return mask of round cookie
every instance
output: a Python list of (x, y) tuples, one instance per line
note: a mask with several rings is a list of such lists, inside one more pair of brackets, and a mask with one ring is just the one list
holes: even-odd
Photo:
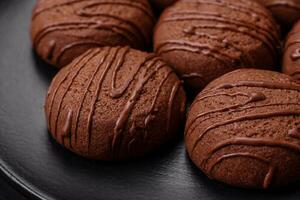
[(149, 47), (152, 39), (152, 30), (155, 22), (151, 8), (147, 0), (45, 0), (38, 1), (33, 11), (31, 26), (31, 37), (33, 46), (40, 57), (47, 62), (59, 68), (63, 67), (88, 49), (101, 46), (124, 46), (128, 45), (137, 49), (145, 49)]
[(273, 188), (282, 186), (292, 182), (300, 180), (300, 105), (299, 101), (300, 97), (300, 86), (288, 76), (277, 72), (253, 69), (241, 69), (229, 73), (217, 79), (209, 84), (196, 98), (192, 105), (189, 113), (185, 131), (185, 141), (189, 156), (198, 167), (211, 178), (218, 180), (231, 185), (246, 188)]
[(272, 12), (276, 19), (285, 29), (291, 27), (294, 23), (300, 19), (300, 0), (258, 0), (258, 2), (260, 2), (264, 5)]
[(294, 27), (290, 33), (288, 34), (285, 45), (283, 59), (283, 72), (289, 75), (294, 77), (295, 79), (300, 80), (300, 20)]
[(162, 10), (167, 7), (174, 3), (176, 0), (150, 0), (150, 2), (154, 7), (160, 9), (158, 10)]
[(278, 48), (280, 46), (278, 28), (269, 12), (261, 5), (256, 2), (247, 0), (180, 0), (164, 11), (160, 18), (155, 30), (154, 41), (154, 46), (156, 53), (162, 57), (173, 68), (187, 84), (190, 90), (197, 92), (212, 80), (230, 71), (243, 67), (271, 68), (276, 64)]
[(48, 126), (50, 132), (57, 142), (79, 155), (92, 159), (109, 160), (120, 160), (140, 156), (157, 149), (177, 135), (178, 128), (185, 114), (185, 94), (181, 82), (172, 70), (156, 56), (126, 47), (103, 47), (89, 50), (58, 72), (51, 84), (46, 100), (45, 109)]

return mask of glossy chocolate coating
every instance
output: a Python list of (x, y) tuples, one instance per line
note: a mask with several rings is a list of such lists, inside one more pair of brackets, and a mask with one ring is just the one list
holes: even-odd
[(188, 91), (193, 91), (198, 92), (207, 84), (214, 79), (230, 71), (243, 67), (272, 68), (276, 64), (278, 49), (280, 45), (278, 28), (271, 15), (264, 7), (256, 2), (247, 0), (182, 0), (177, 2), (163, 12), (156, 27), (154, 35), (154, 47), (157, 54), (161, 56), (169, 65), (173, 67), (183, 80), (185, 80), (188, 86)]
[(159, 58), (151, 54), (133, 50), (128, 47), (103, 47), (89, 50), (61, 70), (52, 81), (46, 100), (45, 109), (49, 130), (56, 141), (75, 153), (88, 158), (104, 160), (117, 160), (140, 156), (157, 149), (170, 140), (174, 139), (185, 114), (185, 94), (181, 82), (173, 71)]
[(212, 179), (218, 180), (231, 185), (246, 188), (270, 188), (279, 187), (300, 180), (300, 105), (299, 101), (300, 97), (300, 85), (288, 76), (277, 72), (268, 71), (253, 69), (241, 69), (229, 73), (219, 78), (212, 82), (197, 96), (190, 109), (185, 131), (185, 142), (190, 157), (197, 166)]
[(47, 62), (59, 68), (63, 67), (88, 49), (100, 46), (119, 46), (128, 45), (134, 48), (140, 49), (144, 49), (151, 45), (152, 29), (155, 22), (151, 8), (147, 0), (44, 0), (38, 1), (33, 11), (31, 26), (31, 37), (33, 46), (41, 58)]
[(293, 77), (298, 80), (300, 80), (300, 22), (296, 23), (292, 30), (288, 35), (286, 39), (284, 50), (283, 61), (283, 72)]

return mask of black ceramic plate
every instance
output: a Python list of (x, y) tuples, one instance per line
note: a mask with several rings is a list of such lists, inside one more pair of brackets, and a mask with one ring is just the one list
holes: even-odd
[(142, 159), (124, 162), (114, 163), (91, 161), (81, 158), (63, 149), (50, 138), (46, 128), (43, 110), (44, 97), (50, 81), (56, 71), (39, 60), (32, 51), (28, 33), (31, 10), (34, 4), (35, 0), (0, 0), (0, 167), (3, 177), (7, 180), (17, 189), (29, 197), (35, 199), (72, 199), (76, 200), (117, 199), (199, 199), (203, 200), (212, 199), (295, 199), (300, 199), (300, 192), (297, 187), (287, 190), (266, 192), (233, 188), (207, 179), (189, 160), (184, 149), (183, 141), (179, 141), (166, 149)]

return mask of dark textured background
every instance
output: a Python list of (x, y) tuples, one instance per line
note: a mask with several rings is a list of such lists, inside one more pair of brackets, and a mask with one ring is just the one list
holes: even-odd
[(0, 199), (8, 200), (13, 199), (24, 200), (2, 181), (5, 180), (28, 197), (40, 199), (72, 199), (76, 200), (89, 199), (142, 199), (153, 200), (158, 199), (215, 200), (220, 199), (241, 200), (253, 199), (258, 200), (279, 199), (296, 200), (300, 199), (299, 187), (295, 186), (283, 191), (264, 191), (244, 190), (231, 187), (209, 180), (190, 162), (185, 152), (183, 144), (180, 140), (168, 148), (142, 159), (117, 163), (109, 163), (86, 160), (76, 156), (60, 147), (51, 139), (47, 133), (43, 110), (43, 104), (46, 90), (55, 70), (41, 62), (32, 52), (28, 34), (30, 15), (35, 0), (0, 0), (0, 111), (0, 170), (4, 178), (0, 183)]

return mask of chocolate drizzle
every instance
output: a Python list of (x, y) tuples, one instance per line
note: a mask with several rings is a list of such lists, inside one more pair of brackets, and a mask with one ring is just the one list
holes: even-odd
[[(289, 33), (287, 37), (287, 42), (285, 43), (284, 50), (285, 51), (292, 46), (300, 43), (300, 35), (298, 31), (293, 31)], [(297, 27), (296, 25), (295, 27)]]
[[(202, 13), (196, 12), (183, 12), (177, 13), (183, 16), (178, 16), (174, 17), (164, 18), (165, 19), (159, 23), (163, 23), (176, 21), (180, 21), (195, 20), (209, 22), (219, 22), (219, 24), (201, 24), (199, 23), (196, 27), (194, 24), (194, 28), (201, 29), (207, 29), (212, 28), (217, 29), (226, 30), (247, 35), (252, 38), (256, 40), (260, 41), (264, 44), (269, 48), (271, 53), (275, 56), (277, 52), (276, 47), (275, 49), (273, 44), (278, 43), (276, 35), (271, 35), (268, 30), (261, 27), (257, 27), (256, 25), (252, 25), (243, 21), (233, 20), (224, 16), (219, 16), (221, 15), (217, 13), (205, 12), (200, 12)], [(251, 30), (255, 30), (256, 33), (251, 32)], [(240, 48), (238, 51), (243, 52)], [(233, 44), (230, 46), (232, 47), (235, 45)]]
[[(137, 74), (141, 68), (146, 62), (151, 61), (152, 63), (151, 65), (147, 67), (148, 68), (152, 67), (154, 64), (160, 60), (156, 58), (155, 59), (154, 55), (150, 55), (134, 72), (133, 75), (126, 80), (119, 88), (115, 88), (115, 84), (117, 75), (117, 71), (119, 70), (122, 65), (124, 61), (124, 58), (121, 58), (118, 62), (117, 66), (113, 71), (113, 76), (111, 84), (111, 88), (110, 96), (113, 98), (117, 98), (121, 97), (121, 96), (129, 86), (129, 85)], [(143, 137), (142, 140), (145, 141), (147, 137), (147, 128), (150, 122), (156, 116), (153, 116), (153, 112), (155, 112), (155, 104), (161, 91), (161, 89), (166, 81), (167, 81), (169, 77), (169, 76), (174, 72), (170, 70), (165, 76), (161, 83), (159, 85), (153, 101), (151, 105), (150, 110), (146, 117), (145, 116), (144, 125), (145, 132)], [(126, 119), (125, 117), (129, 118), (128, 117), (135, 102), (132, 100), (127, 103), (127, 110), (123, 112), (123, 119), (119, 118), (119, 122), (118, 126), (124, 126), (125, 122), (121, 121)], [(116, 149), (115, 144), (118, 140), (118, 136), (114, 136), (114, 138), (112, 146), (114, 150)], [(129, 150), (135, 141), (136, 143), (136, 138), (133, 138), (130, 143), (129, 148), (128, 146)], [(136, 94), (135, 92), (135, 97), (131, 97), (136, 99), (139, 92), (138, 90)], [(148, 78), (145, 78), (143, 81), (144, 85)], [(139, 85), (139, 88), (142, 89), (142, 85)], [(166, 65), (160, 65), (159, 68), (164, 66)], [(146, 70), (142, 73), (146, 73), (147, 70), (148, 69), (145, 69)], [(134, 128), (135, 130), (135, 126), (132, 126), (131, 129)], [(115, 133), (120, 134), (117, 130)], [(149, 79), (152, 75), (150, 74)], [(122, 130), (119, 131), (122, 132)]]
[(205, 157), (202, 164), (205, 165), (208, 160), (213, 156), (213, 154), (222, 149), (229, 146), (234, 145), (239, 145), (256, 146), (260, 147), (265, 146), (276, 147), (288, 149), (292, 151), (294, 151), (298, 153), (300, 152), (300, 146), (296, 144), (290, 142), (284, 141), (279, 141), (267, 139), (259, 138), (249, 138), (237, 137), (239, 138), (234, 138), (223, 141), (210, 150), (209, 152)]
[(291, 137), (295, 138), (300, 139), (300, 127), (295, 127), (297, 128), (294, 128), (290, 130), (289, 129), (288, 135)]
[(300, 84), (300, 70), (298, 71), (297, 71), (291, 74), (291, 76), (293, 79), (293, 80), (299, 84)]
[(63, 2), (56, 4), (54, 4), (50, 6), (42, 6), (43, 4), (39, 2), (38, 1), (37, 7), (39, 7), (35, 9), (32, 16), (32, 20), (35, 20), (39, 15), (43, 13), (51, 10), (54, 9), (64, 6), (68, 6), (76, 3), (80, 3), (86, 1), (91, 1), (89, 0), (71, 0), (69, 1)]
[[(232, 114), (236, 112), (238, 112), (250, 110), (256, 108), (277, 107), (275, 106), (286, 106), (290, 105), (295, 106), (300, 106), (300, 103), (276, 103), (272, 104), (260, 105), (249, 106), (241, 108), (234, 109), (235, 105), (231, 107), (227, 107), (223, 109), (226, 110), (228, 110), (228, 114)], [(194, 122), (200, 118), (201, 117), (196, 117), (192, 122), (187, 125), (187, 131), (185, 132), (185, 136), (186, 135), (194, 131), (197, 127), (197, 125), (195, 125), (192, 129), (191, 127), (196, 123)], [(210, 118), (206, 118), (198, 122), (198, 123), (202, 123), (209, 119)], [(207, 114), (213, 114), (218, 112), (213, 112)], [(228, 109), (231, 108), (233, 107), (233, 109), (231, 110)]]
[(283, 83), (270, 82), (260, 81), (239, 81), (239, 82), (231, 84), (229, 83), (222, 84), (218, 86), (215, 88), (216, 90), (221, 89), (230, 89), (236, 87), (256, 87), (270, 89), (289, 90), (300, 91), (300, 85), (287, 84)]
[(65, 123), (62, 129), (62, 133), (61, 136), (64, 137), (69, 137), (71, 134), (71, 128), (72, 114), (72, 110), (69, 110), (67, 116)]
[(181, 84), (181, 83), (179, 80), (173, 87), (171, 91), (171, 93), (168, 103), (168, 109), (167, 126), (167, 133), (169, 133), (170, 132), (171, 124), (172, 113), (174, 101), (177, 94), (180, 88)]
[[(85, 60), (85, 62), (81, 64), (79, 68), (77, 70), (73, 70), (75, 71), (74, 75), (71, 77), (71, 81), (67, 84), (67, 88), (63, 94), (60, 101), (59, 102), (58, 107), (58, 111), (56, 117), (54, 118), (55, 120), (55, 125), (54, 132), (56, 136), (57, 130), (58, 120), (60, 116), (60, 112), (62, 105), (63, 101), (65, 98), (65, 97), (69, 91), (71, 86), (75, 79), (79, 74), (80, 72), (84, 67), (86, 63), (90, 61), (90, 59), (94, 58), (98, 52), (98, 50), (96, 54), (96, 52), (89, 57), (89, 58)], [(68, 76), (66, 76), (63, 80), (61, 84), (65, 81), (67, 81)], [(72, 70), (70, 70), (70, 75), (72, 72)], [(73, 68), (74, 69), (75, 69), (75, 67)], [(55, 97), (54, 95), (53, 98)], [(74, 65), (76, 66), (76, 64)]]
[[(219, 48), (222, 48), (227, 49), (231, 48), (237, 52), (241, 55), (244, 55), (242, 56), (240, 56), (241, 58), (240, 57), (242, 63), (249, 63), (249, 65), (254, 65), (254, 61), (244, 50), (234, 43), (231, 43), (226, 39), (221, 38), (217, 36), (202, 32), (197, 31), (198, 26), (191, 26), (186, 29), (182, 30), (190, 37), (193, 36), (198, 36), (198, 39), (202, 37), (203, 38), (207, 38), (213, 41), (215, 41), (219, 43)], [(246, 57), (246, 59), (243, 58), (243, 57), (244, 56)]]
[[(93, 120), (93, 116), (95, 111), (95, 106), (96, 102), (99, 97), (100, 91), (101, 91), (101, 87), (108, 71), (111, 67), (111, 66), (115, 60), (117, 55), (121, 48), (122, 47), (117, 47), (119, 48), (116, 48), (114, 53), (112, 53), (112, 57), (110, 61), (105, 63), (105, 66), (102, 73), (101, 73), (100, 77), (97, 81), (97, 88), (94, 95), (91, 105), (90, 110), (90, 112), (88, 116), (88, 131), (87, 129), (88, 135), (88, 151), (90, 146), (91, 140), (91, 129)], [(112, 50), (110, 48), (110, 50), (109, 52)], [(110, 53), (108, 53), (108, 57), (109, 55)]]
[[(214, 154), (224, 148), (231, 146), (235, 146), (240, 145), (245, 146), (262, 147), (266, 147), (281, 148), (299, 153), (300, 151), (300, 146), (291, 142), (274, 140), (259, 138), (252, 138), (236, 137), (238, 138), (234, 138), (226, 140), (221, 142), (215, 146), (206, 154), (204, 159), (203, 160), (201, 165), (204, 167), (208, 165), (208, 161), (211, 159)], [(223, 160), (235, 157), (244, 157), (252, 159), (255, 159), (262, 162), (266, 164), (268, 164), (269, 168), (268, 172), (265, 177), (263, 184), (264, 189), (265, 188), (269, 188), (269, 187), (274, 176), (276, 166), (273, 163), (267, 159), (255, 154), (243, 153), (232, 153), (234, 154), (230, 154), (224, 155), (218, 158), (211, 165), (210, 163), (209, 171), (211, 175), (213, 168)]]
[[(239, 103), (234, 105), (223, 108), (213, 110), (209, 112), (201, 113), (203, 114), (198, 114), (191, 122), (187, 124), (186, 129), (187, 130), (185, 134), (186, 135), (190, 132), (194, 132), (192, 131), (196, 128), (195, 126), (192, 130), (191, 127), (199, 118), (204, 117), (208, 115), (215, 114), (221, 112), (227, 112), (231, 110), (240, 111), (241, 111), (241, 109), (237, 110), (239, 108), (251, 103), (253, 103), (266, 100), (266, 96), (264, 94), (260, 93), (250, 93), (250, 94), (238, 92), (236, 93), (231, 94), (229, 93), (218, 93), (197, 98), (197, 100), (192, 104), (191, 109), (192, 109), (195, 104), (204, 100), (205, 99), (213, 97), (222, 96), (235, 97), (239, 96), (243, 96), (248, 97), (248, 100), (247, 101), (243, 103)], [(203, 121), (197, 123), (199, 124), (205, 121), (204, 119)], [(263, 105), (264, 107), (268, 105)]]
[(298, 48), (292, 53), (291, 58), (294, 62), (295, 61), (299, 59), (300, 59), (300, 48)]
[[(286, 160), (285, 155), (277, 152), (282, 152), (290, 154), (288, 166), (296, 162), (297, 156), (300, 152), (300, 146), (298, 142), (300, 138), (299, 120), (300, 114), (300, 104), (297, 100), (300, 86), (288, 76), (273, 72), (250, 69), (241, 69), (224, 76), (209, 85), (203, 92), (198, 95), (191, 108), (185, 131), (185, 139), (189, 155), (196, 165), (211, 177), (237, 186), (248, 187), (260, 187), (259, 182), (262, 181), (261, 187), (268, 188), (278, 185), (280, 180), (287, 180), (280, 176), (286, 166), (281, 166)], [(262, 174), (259, 168), (253, 168), (249, 166), (252, 170), (248, 177), (247, 172), (247, 163), (242, 159), (247, 159), (251, 165), (255, 165), (256, 160), (260, 164), (266, 174)], [(232, 168), (235, 171), (230, 171), (232, 178), (232, 182), (228, 178), (226, 169)], [(246, 177), (242, 183), (240, 178), (233, 178), (238, 176)], [(280, 131), (273, 126), (281, 126)], [(280, 175), (275, 177), (276, 169)], [(250, 80), (244, 81), (246, 75)]]
[(210, 177), (212, 173), (214, 168), (223, 161), (227, 159), (235, 158), (237, 157), (254, 159), (267, 165), (268, 165), (268, 171), (264, 179), (262, 186), (266, 189), (271, 185), (272, 180), (274, 176), (275, 168), (276, 167), (265, 158), (251, 153), (232, 153), (230, 154), (223, 155), (216, 160), (213, 164), (211, 164), (208, 170), (208, 172), (210, 175)]
[[(241, 92), (231, 93), (223, 93), (225, 92), (219, 93), (215, 93), (214, 89), (213, 92), (214, 90), (214, 94), (203, 95), (202, 97), (202, 95), (195, 99), (191, 106), (191, 110), (193, 107), (193, 106), (200, 102), (201, 102), (206, 99), (209, 98), (221, 96), (233, 97), (242, 96), (249, 97), (249, 95), (250, 94)], [(204, 94), (204, 92), (201, 93)]]
[[(116, 5), (114, 4), (136, 8), (143, 12), (152, 20), (154, 20), (154, 17), (152, 13), (147, 10), (148, 6), (146, 3), (145, 5), (143, 1), (130, 1), (132, 2), (122, 0), (116, 1), (112, 1), (107, 0), (109, 1), (104, 1), (95, 3), (93, 4), (89, 4), (88, 7), (90, 7), (102, 5)], [(53, 5), (48, 7), (43, 7), (35, 11), (32, 17), (32, 21), (33, 20), (37, 17), (44, 12), (48, 11), (61, 7), (65, 6), (69, 6), (76, 3), (81, 3), (91, 1), (93, 0), (70, 0), (72, 1), (68, 1)]]
[[(150, 23), (154, 23), (154, 17), (148, 4), (142, 1), (116, 0), (105, 0), (98, 2), (94, 2), (90, 0), (72, 0), (67, 2), (55, 3), (38, 3), (37, 9), (35, 9), (32, 17), (33, 23), (36, 18), (45, 12), (54, 12), (54, 10), (65, 6), (71, 7), (76, 3), (76, 9), (73, 13), (73, 18), (78, 20), (67, 20), (63, 17), (55, 23), (47, 24), (36, 32), (34, 32), (33, 39), (34, 48), (38, 49), (41, 42), (47, 35), (61, 31), (65, 31), (68, 35), (67, 31), (76, 30), (80, 30), (84, 31), (89, 29), (98, 30), (109, 31), (120, 36), (129, 44), (136, 48), (140, 48), (145, 46), (145, 43), (149, 43), (149, 36), (147, 32), (143, 30), (137, 22), (135, 18), (127, 17), (120, 17), (117, 15), (111, 14), (111, 12), (97, 11), (97, 8), (107, 5), (116, 5), (134, 9), (135, 12), (141, 12), (148, 18)], [(94, 37), (88, 36), (86, 41), (74, 42), (65, 47), (56, 46), (60, 52), (58, 56), (53, 57), (51, 50), (47, 59), (50, 60), (54, 63), (59, 64), (59, 61), (65, 51), (77, 46), (85, 45), (100, 46), (107, 45), (100, 41), (94, 39)]]
[[(53, 91), (53, 93), (52, 97), (49, 96), (50, 101), (49, 104), (50, 104), (48, 112), (48, 118), (47, 116), (48, 121), (48, 125), (50, 132), (54, 134), (55, 138), (56, 136), (56, 129), (58, 117), (63, 99), (66, 94), (71, 86), (72, 83), (75, 78), (83, 68), (87, 62), (88, 62), (96, 56), (99, 51), (100, 50), (88, 50), (88, 51), (75, 61), (72, 67), (71, 66), (72, 70), (67, 71), (64, 76), (59, 82), (58, 85), (54, 86), (54, 81), (50, 86), (49, 91)], [(52, 125), (52, 114), (53, 110), (54, 102), (55, 99), (59, 89), (61, 89), (62, 84), (66, 81), (73, 71), (74, 72), (75, 72), (72, 78), (71, 79), (72, 81), (68, 86), (59, 102), (58, 106), (58, 110), (56, 118), (54, 127)], [(65, 70), (67, 69), (62, 69)]]
[(100, 7), (104, 5), (116, 5), (120, 6), (120, 5), (128, 7), (137, 9), (144, 13), (150, 20), (154, 22), (155, 20), (154, 16), (153, 15), (151, 11), (150, 13), (149, 7), (141, 1), (131, 1), (125, 0), (127, 1), (122, 0), (114, 1), (109, 0), (109, 1), (96, 2), (96, 3), (89, 4), (80, 11), (79, 12), (80, 16), (82, 13), (83, 15), (87, 14), (86, 10), (89, 9), (96, 7)]
[[(64, 126), (63, 125), (61, 136), (62, 144), (65, 145), (65, 139), (67, 139), (71, 138), (71, 133), (72, 119), (73, 113), (72, 115), (72, 110), (69, 110), (67, 114), (67, 116)], [(70, 141), (70, 148), (72, 148), (71, 139)]]
[[(155, 110), (155, 105), (160, 93), (163, 86), (169, 78), (174, 72), (171, 69), (165, 76), (164, 78), (159, 85), (152, 104), (151, 105), (150, 110), (147, 116), (146, 117), (144, 122), (145, 134), (147, 137), (147, 129), (149, 125), (149, 124), (153, 118), (154, 118), (153, 113)], [(168, 102), (169, 102), (169, 105), (174, 103), (171, 102), (173, 101), (172, 98), (174, 98), (174, 94), (173, 90), (175, 86), (176, 87), (177, 83), (173, 88), (171, 92), (170, 98)], [(168, 108), (168, 116), (167, 121), (170, 121), (171, 115), (172, 110), (171, 111), (169, 106)], [(169, 133), (169, 126), (167, 126), (167, 130), (166, 128), (167, 133)], [(144, 140), (146, 139), (144, 136)], [(170, 108), (172, 109), (172, 107)], [(167, 124), (169, 124), (168, 122)]]
[(300, 36), (299, 32), (300, 28), (300, 23), (296, 23), (294, 26), (294, 27), (290, 33), (288, 35), (286, 39), (284, 50), (283, 61), (283, 72), (291, 76), (296, 79), (300, 78), (299, 77), (300, 70), (298, 62), (299, 62), (300, 58)]
[[(171, 78), (174, 73), (171, 69), (167, 68), (165, 63), (158, 57), (153, 54), (151, 54), (142, 61), (139, 66), (131, 68), (131, 72), (121, 84), (117, 87), (118, 73), (126, 61), (126, 57), (131, 51), (129, 47), (105, 47), (107, 48), (90, 50), (82, 56), (75, 60), (73, 65), (62, 69), (63, 73), (55, 78), (55, 84), (52, 82), (49, 93), (46, 112), (48, 112), (49, 128), (56, 138), (56, 132), (60, 127), (58, 121), (62, 120), (60, 116), (63, 111), (61, 111), (65, 105), (63, 104), (68, 92), (83, 68), (86, 66), (89, 61), (99, 59), (98, 63), (90, 74), (89, 78), (83, 87), (82, 94), (78, 99), (77, 107), (72, 107), (72, 125), (68, 124), (68, 129), (70, 129), (70, 144), (78, 145), (77, 141), (86, 142), (86, 149), (84, 150), (87, 154), (92, 151), (91, 147), (94, 117), (101, 92), (108, 92), (109, 96), (113, 99), (123, 98), (130, 85), (134, 84), (130, 90), (130, 94), (116, 121), (113, 133), (110, 137), (111, 141), (111, 150), (113, 155), (117, 156), (118, 152), (122, 146), (123, 133), (127, 127), (126, 126), (135, 107), (148, 81), (153, 79), (155, 74), (159, 73), (162, 76), (154, 95), (151, 105), (145, 116), (143, 125), (144, 133), (141, 137), (133, 134), (137, 127), (133, 121), (129, 131), (129, 136), (130, 142), (126, 144), (129, 152), (136, 143), (140, 143), (146, 144), (149, 124), (154, 120), (159, 108), (156, 108), (162, 89)], [(173, 105), (176, 98), (181, 87), (181, 83), (179, 79), (170, 91), (170, 96), (168, 102), (168, 107), (166, 119), (168, 125), (172, 117)], [(79, 126), (80, 118), (86, 119), (87, 123), (86, 126)], [(103, 90), (105, 80), (108, 80), (108, 89)], [(83, 109), (86, 101), (88, 101), (89, 108)], [(169, 124), (165, 131), (166, 133), (170, 133)], [(78, 140), (79, 128), (80, 127), (80, 137), (86, 137), (86, 139), (80, 138)], [(87, 98), (90, 92), (93, 97)], [(55, 119), (55, 125), (53, 122)], [(85, 112), (87, 109), (88, 113)]]
[[(214, 5), (222, 7), (230, 8), (233, 11), (241, 12), (253, 17), (253, 20), (254, 18), (256, 22), (258, 17), (259, 18), (260, 15), (262, 19), (263, 18), (268, 19), (270, 16), (265, 12), (261, 11), (261, 9), (255, 4), (254, 3), (247, 0), (243, 1), (240, 1), (243, 3), (241, 4), (237, 2), (233, 2), (221, 0), (214, 1), (210, 0), (197, 0), (196, 2), (199, 4)], [(276, 27), (276, 23), (274, 21), (270, 20), (269, 22), (271, 26), (269, 27)], [(250, 2), (250, 6), (249, 4)]]
[[(84, 94), (80, 102), (78, 110), (76, 113), (75, 124), (74, 132), (75, 138), (75, 144), (77, 140), (77, 130), (80, 116), (84, 101), (89, 90), (89, 89), (91, 86), (96, 77), (97, 74), (100, 69), (101, 66), (103, 65), (107, 58), (110, 51), (109, 49), (102, 58), (99, 63), (93, 74), (91, 79), (89, 81), (87, 87), (84, 92)], [(92, 122), (88, 121), (88, 125), (89, 124)]]
[(275, 0), (274, 0), (271, 2), (266, 3), (266, 7), (269, 7), (267, 8), (272, 9), (278, 7), (285, 7), (291, 9), (293, 9), (299, 12), (300, 12), (300, 5), (295, 3), (296, 2), (291, 1)]
[[(220, 96), (227, 96), (231, 97), (240, 96), (248, 96), (249, 98), (245, 103), (241, 103), (223, 108), (214, 110), (209, 112), (197, 115), (191, 122), (187, 124), (186, 132), (185, 134), (186, 136), (189, 132), (193, 132), (194, 128), (190, 129), (191, 127), (198, 119), (207, 115), (216, 113), (220, 112), (229, 111), (235, 109), (235, 113), (237, 111), (241, 111), (243, 110), (237, 108), (242, 107), (250, 103), (254, 103), (256, 102), (263, 101), (267, 98), (266, 97), (263, 93), (255, 93), (249, 94), (243, 93), (237, 92), (239, 93), (232, 93), (234, 94), (226, 93), (219, 93), (211, 94), (197, 98), (193, 103), (191, 106), (191, 110), (192, 109), (194, 105), (208, 98)], [(300, 85), (296, 85), (279, 83), (270, 82), (254, 81), (239, 81), (239, 82), (232, 84), (226, 83), (215, 87), (212, 91), (223, 90), (231, 89), (237, 87), (257, 87), (271, 89), (287, 90), (291, 90), (300, 91)], [(279, 106), (285, 104), (267, 104), (260, 106), (256, 105), (255, 107)], [(250, 109), (253, 107), (247, 107), (243, 109)], [(290, 104), (293, 105), (297, 105), (295, 104)]]
[[(136, 70), (131, 77), (127, 77), (129, 78), (118, 88), (115, 87), (117, 77), (117, 73), (120, 68), (124, 63), (125, 59), (125, 55), (129, 52), (129, 48), (126, 48), (126, 51), (124, 55), (119, 59), (117, 64), (114, 70), (113, 71), (113, 76), (111, 84), (111, 88), (110, 95), (112, 98), (119, 98), (126, 90), (129, 86), (140, 69), (141, 68), (137, 68)], [(151, 60), (154, 57), (150, 57)], [(147, 59), (145, 62), (148, 61)], [(143, 62), (142, 65), (144, 64)]]
[[(116, 15), (100, 13), (91, 13), (86, 10), (86, 7), (81, 10), (78, 11), (78, 15), (82, 16), (83, 17), (90, 17), (88, 18), (97, 17), (101, 17), (108, 18), (119, 21), (119, 23), (123, 23), (134, 29), (136, 33), (135, 35), (139, 37), (135, 38), (141, 38), (142, 41), (146, 41), (147, 39), (146, 35), (143, 32), (135, 23), (129, 20), (127, 20), (121, 17), (116, 16)], [(130, 30), (129, 28), (128, 30)]]
[(55, 40), (51, 40), (49, 43), (49, 49), (46, 57), (47, 57), (48, 60), (51, 60), (53, 58), (53, 54), (56, 46), (56, 41)]
[[(210, 34), (204, 33), (204, 29), (218, 29), (242, 34), (259, 41), (269, 49), (274, 58), (276, 58), (277, 52), (277, 46), (280, 46), (279, 42), (278, 30), (273, 27), (277, 27), (275, 23), (271, 20), (269, 15), (265, 12), (252, 8), (255, 4), (245, 6), (242, 4), (234, 3), (226, 1), (214, 1), (200, 0), (191, 2), (198, 4), (212, 5), (224, 7), (234, 10), (236, 12), (241, 12), (249, 15), (253, 17), (253, 23), (251, 20), (246, 22), (241, 19), (233, 19), (216, 12), (181, 10), (176, 10), (161, 20), (158, 26), (164, 23), (170, 22), (187, 21), (200, 21), (195, 25), (189, 26), (183, 30), (187, 37), (195, 35), (202, 37), (207, 37), (211, 40), (215, 41), (219, 43), (213, 47), (206, 47), (209, 51), (206, 55), (213, 56), (216, 54), (224, 54), (224, 49), (230, 48), (234, 50), (237, 54), (234, 60), (239, 60), (246, 59), (241, 64), (245, 63), (247, 65), (253, 65), (253, 59), (245, 52), (243, 48), (236, 44), (222, 39)], [(159, 54), (177, 50), (188, 51), (202, 53), (204, 51), (196, 51), (195, 49), (191, 49), (190, 45), (197, 43), (187, 43), (187, 41), (180, 41), (181, 45), (179, 48), (179, 43), (171, 45), (168, 41), (157, 45), (156, 50)], [(268, 19), (264, 21), (266, 26), (262, 26), (261, 23), (256, 23), (261, 19)], [(166, 48), (166, 44), (171, 47)]]
[(94, 41), (81, 41), (77, 42), (74, 42), (65, 46), (62, 48), (60, 50), (56, 58), (55, 64), (56, 63), (60, 63), (60, 61), (63, 56), (67, 51), (77, 47), (80, 46), (82, 46), (87, 45), (97, 47), (97, 46), (101, 46), (104, 45), (100, 42)]
[[(137, 37), (135, 33), (134, 33), (129, 29), (113, 24), (104, 23), (100, 21), (81, 21), (75, 22), (77, 21), (73, 21), (71, 22), (66, 22), (56, 23), (46, 26), (37, 33), (34, 39), (34, 46), (37, 47), (42, 39), (47, 35), (54, 32), (59, 31), (81, 30), (93, 29), (96, 30), (107, 30), (122, 36), (123, 37), (128, 41), (134, 41), (135, 37)], [(93, 39), (89, 39), (90, 42)]]
[(300, 116), (300, 111), (281, 111), (277, 112), (272, 112), (268, 113), (256, 114), (248, 115), (223, 121), (224, 122), (217, 123), (208, 127), (203, 131), (201, 133), (198, 138), (194, 144), (192, 148), (192, 154), (199, 143), (208, 132), (221, 126), (228, 125), (238, 122), (250, 120), (254, 120), (267, 118), (283, 116), (288, 116), (295, 115)]
[[(130, 29), (121, 27), (122, 26), (117, 26), (113, 24), (102, 24), (98, 22), (88, 21), (82, 21), (78, 22), (71, 22), (55, 23), (47, 26), (42, 29), (37, 33), (35, 35), (33, 43), (34, 43), (35, 48), (39, 48), (38, 47), (44, 37), (51, 33), (53, 33), (59, 31), (81, 30), (93, 29), (96, 30), (107, 30), (115, 33), (124, 37), (127, 41), (131, 42), (137, 39), (133, 39), (135, 38), (139, 38), (136, 34), (131, 31)], [(98, 41), (94, 41), (90, 38), (88, 42), (90, 45), (90, 43), (99, 44), (99, 42)], [(84, 44), (83, 40), (82, 42), (81, 40), (81, 44)]]
[[(225, 54), (221, 51), (215, 48), (212, 45), (199, 43), (186, 41), (184, 40), (168, 40), (170, 41), (165, 41), (165, 42), (156, 47), (156, 52), (157, 51), (159, 55), (172, 51), (180, 50), (181, 51), (191, 52), (206, 55), (213, 57), (226, 65), (226, 64), (231, 63), (232, 60), (236, 58), (232, 57), (232, 55), (226, 54)], [(167, 49), (166, 46), (170, 46)]]
[(251, 103), (255, 102), (262, 101), (266, 100), (266, 97), (263, 93), (259, 92), (255, 92), (250, 94), (250, 98), (248, 102), (246, 103)]
[(286, 149), (299, 153), (300, 151), (300, 146), (296, 144), (290, 142), (284, 141), (280, 141), (267, 139), (259, 138), (252, 138), (236, 137), (238, 138), (234, 138), (223, 141), (218, 144), (209, 151), (203, 160), (202, 165), (204, 167), (214, 154), (218, 151), (229, 146), (238, 145), (254, 146), (258, 147), (269, 146), (267, 147), (282, 148)]
[(130, 115), (143, 87), (148, 81), (158, 70), (164, 66), (166, 65), (162, 64), (158, 65), (155, 66), (155, 70), (148, 74), (147, 73), (150, 67), (154, 66), (159, 60), (155, 59), (150, 61), (150, 65), (149, 63), (145, 68), (143, 68), (137, 82), (134, 90), (133, 90), (131, 95), (128, 101), (125, 105), (123, 110), (122, 110), (120, 115), (118, 119), (117, 120), (116, 125), (114, 129), (114, 133), (112, 143), (112, 151), (115, 152), (117, 147), (118, 146), (122, 144), (120, 144), (121, 138), (121, 134), (124, 130), (127, 121)]

